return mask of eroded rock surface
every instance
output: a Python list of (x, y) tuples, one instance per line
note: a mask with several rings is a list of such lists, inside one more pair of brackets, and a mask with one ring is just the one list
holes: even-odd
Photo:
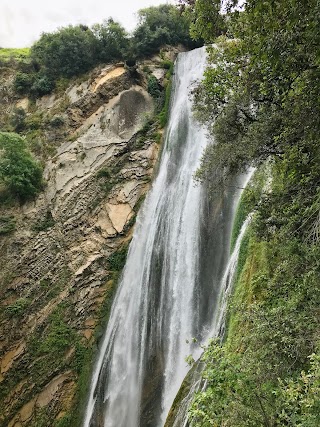
[[(57, 149), (47, 162), (44, 174), (47, 186), (35, 201), (13, 209), (9, 213), (15, 216), (16, 230), (12, 235), (0, 236), (0, 290), (1, 296), (0, 331), (0, 427), (21, 427), (37, 425), (54, 426), (57, 422), (70, 414), (79, 398), (78, 378), (87, 358), (93, 357), (90, 349), (101, 333), (97, 327), (107, 316), (115, 289), (121, 263), (125, 258), (125, 250), (131, 238), (134, 219), (141, 201), (149, 187), (159, 148), (154, 137), (156, 129), (140, 132), (147, 120), (153, 113), (153, 102), (146, 90), (146, 80), (142, 75), (139, 83), (121, 64), (97, 70), (84, 82), (73, 84), (61, 98), (56, 94), (44, 97), (36, 104), (44, 114), (63, 118), (64, 126), (57, 138)], [(19, 106), (28, 109), (28, 100), (21, 100)]]

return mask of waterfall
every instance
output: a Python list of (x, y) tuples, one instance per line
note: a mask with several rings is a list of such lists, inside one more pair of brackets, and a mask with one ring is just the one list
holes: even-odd
[[(242, 240), (253, 215), (249, 214), (242, 226), (238, 236), (233, 250), (224, 273), (221, 283), (219, 308), (216, 312), (215, 318), (213, 319), (212, 328), (209, 334), (208, 338), (224, 337), (225, 327), (225, 319), (228, 299), (232, 290), (233, 283), (235, 279)], [(203, 381), (201, 374), (203, 368), (201, 359), (199, 359), (193, 372), (191, 372), (191, 377), (190, 381), (191, 385), (189, 390), (185, 397), (179, 403), (179, 407), (171, 427), (189, 427), (188, 416), (188, 410), (196, 392), (206, 388), (206, 382)], [(248, 174), (244, 188), (250, 179), (254, 170), (253, 168)]]
[[(193, 183), (193, 175), (199, 164), (203, 150), (207, 143), (206, 131), (193, 120), (190, 94), (195, 82), (201, 79), (205, 68), (205, 49), (198, 49), (179, 55), (176, 62), (169, 123), (158, 174), (137, 218), (134, 235), (129, 248), (127, 260), (112, 307), (108, 324), (94, 370), (83, 427), (162, 427), (175, 396), (188, 370), (185, 357), (191, 354), (196, 360), (202, 352), (199, 345), (212, 329), (212, 318), (216, 313), (223, 274), (227, 263), (232, 220), (240, 191), (236, 189), (209, 199), (206, 195), (206, 189)], [(232, 188), (244, 182), (241, 176)]]

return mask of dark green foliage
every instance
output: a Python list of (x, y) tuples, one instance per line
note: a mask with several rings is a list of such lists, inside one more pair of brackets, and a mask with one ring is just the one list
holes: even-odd
[(43, 72), (41, 72), (36, 75), (33, 81), (33, 83), (30, 89), (30, 93), (36, 97), (40, 97), (47, 94), (51, 93), (54, 88), (55, 88), (55, 84), (54, 77), (49, 74), (50, 73), (47, 74)]
[(27, 148), (24, 140), (16, 134), (12, 133), (0, 132), (0, 180), (12, 195), (16, 197), (21, 201), (34, 197), (42, 188), (42, 170), (40, 166), (33, 158)]
[(44, 218), (40, 220), (36, 220), (38, 221), (33, 225), (32, 230), (37, 232), (44, 231), (54, 226), (55, 222), (50, 211), (47, 211)]
[(159, 119), (160, 125), (163, 129), (167, 123), (169, 115), (170, 102), (172, 85), (171, 79), (167, 84), (165, 91), (165, 100), (163, 108), (159, 115)]
[(25, 309), (29, 306), (30, 302), (25, 298), (21, 298), (17, 300), (14, 303), (9, 305), (5, 307), (5, 313), (11, 317), (18, 317), (23, 315), (25, 311)]
[(58, 128), (62, 126), (64, 123), (65, 122), (63, 117), (57, 115), (52, 118), (50, 122), (50, 126), (54, 128)]
[(0, 236), (3, 235), (11, 233), (15, 230), (15, 220), (13, 216), (0, 216)]
[(125, 53), (128, 49), (129, 40), (125, 30), (120, 24), (116, 22), (111, 18), (103, 22), (103, 24), (95, 24), (92, 28), (93, 33), (97, 40), (97, 61), (108, 62), (119, 60), (123, 59)]
[(101, 168), (97, 173), (97, 175), (96, 173), (97, 178), (111, 178), (112, 173), (110, 171), (108, 168)]
[(108, 262), (110, 269), (111, 270), (116, 271), (120, 271), (124, 267), (126, 260), (127, 255), (128, 247), (123, 247), (125, 248), (120, 249), (115, 252), (108, 258)]
[(24, 109), (20, 107), (16, 108), (15, 108), (12, 115), (10, 119), (10, 123), (13, 128), (14, 131), (19, 133), (20, 132), (24, 130), (26, 125), (25, 121), (26, 117), (26, 113)]
[[(89, 28), (84, 25), (70, 26), (62, 28), (53, 33), (43, 33), (38, 41), (32, 46), (30, 55), (32, 62), (27, 72), (18, 72), (15, 78), (14, 87), (18, 94), (38, 97), (50, 93), (55, 87), (60, 88), (59, 81), (83, 74), (101, 62), (126, 61), (127, 65), (135, 65), (137, 57), (147, 57), (159, 51), (162, 46), (167, 44), (172, 45), (182, 44), (187, 47), (191, 48), (199, 45), (189, 37), (189, 27), (190, 21), (188, 15), (182, 15), (177, 7), (165, 4), (160, 6), (143, 9), (138, 12), (140, 22), (133, 34), (130, 38), (124, 28), (117, 22), (110, 18), (101, 24), (96, 24)], [(171, 64), (165, 63), (165, 67), (169, 68)]]
[[(317, 31), (319, 16), (318, 12), (319, 6), (316, 1), (306, 2), (280, 2), (269, 7), (261, 2), (247, 2), (245, 13), (229, 15), (229, 30), (236, 36), (233, 41), (222, 39), (218, 42), (218, 48), (209, 48), (209, 62), (215, 65), (207, 69), (203, 85), (195, 93), (197, 115), (202, 120), (209, 121), (210, 130), (218, 143), (215, 149), (210, 147), (204, 157), (198, 177), (202, 179), (213, 178), (210, 171), (215, 170), (223, 165), (225, 173), (242, 169), (249, 163), (257, 163), (271, 155), (282, 156), (285, 151), (300, 141), (306, 143), (314, 138), (319, 127), (319, 85), (314, 83), (319, 81), (319, 69), (317, 57)], [(298, 25), (296, 22), (299, 15), (303, 16)], [(284, 15), (286, 20), (285, 29), (283, 25)], [(313, 43), (307, 42), (314, 37)]]
[(211, 43), (216, 40), (214, 39), (227, 31), (226, 15), (221, 13), (221, 9), (224, 2), (220, 0), (206, 0), (188, 1), (180, 0), (180, 3), (187, 5), (185, 13), (190, 16), (191, 23), (190, 28), (190, 33), (193, 39), (204, 39), (207, 43)]
[(158, 82), (157, 78), (153, 75), (151, 73), (148, 78), (148, 91), (152, 97), (157, 98), (160, 96), (161, 92)]
[(173, 65), (172, 61), (168, 60), (163, 60), (161, 63), (161, 67), (163, 67), (164, 69), (171, 70), (172, 72)]
[(250, 230), (245, 237), (241, 248), (235, 289), (229, 309), (229, 321), (227, 338), (223, 345), (215, 344), (207, 350), (205, 375), (208, 381), (207, 389), (199, 393), (190, 412), (194, 427), (212, 425), (266, 427), (288, 426), (313, 427), (320, 425), (319, 396), (320, 373), (319, 369), (320, 303), (320, 186), (320, 144), (319, 25), (320, 9), (317, 1), (288, 1), (268, 2), (248, 0), (242, 13), (229, 13), (227, 21), (235, 40), (220, 39), (218, 46), (209, 48), (209, 66), (202, 86), (195, 92), (196, 112), (201, 120), (208, 123), (210, 133), (215, 137), (216, 145), (210, 147), (203, 156), (202, 165), (196, 177), (201, 181), (209, 181), (223, 185), (228, 175), (244, 169), (250, 164), (258, 164), (269, 158), (272, 181), (260, 200), (259, 195), (249, 189), (244, 195), (239, 208), (234, 238), (249, 207), (255, 206), (255, 214)]
[(137, 56), (141, 57), (148, 56), (158, 51), (162, 46), (167, 44), (172, 45), (176, 45), (180, 43), (188, 47), (196, 47), (196, 43), (192, 41), (189, 35), (189, 21), (187, 17), (181, 14), (177, 8), (171, 5), (164, 4), (159, 6), (143, 9), (138, 12), (139, 16), (140, 22), (134, 33), (133, 42), (133, 46)]
[(34, 97), (39, 97), (51, 93), (55, 86), (55, 80), (54, 75), (50, 72), (46, 72), (44, 68), (38, 72), (30, 71), (29, 73), (21, 72), (17, 72), (14, 82), (14, 88), (17, 93), (21, 95), (28, 95)]
[(15, 77), (14, 84), (14, 88), (17, 93), (22, 95), (30, 93), (31, 88), (34, 81), (34, 75), (28, 73), (18, 72)]
[[(31, 58), (42, 67), (46, 75), (54, 78), (63, 77), (71, 77), (85, 72), (91, 68), (95, 62), (96, 48), (96, 39), (92, 31), (87, 27), (80, 25), (76, 26), (71, 26), (63, 28), (54, 33), (44, 33), (38, 41), (31, 47)], [(39, 81), (39, 87), (45, 89), (47, 86), (47, 81)]]

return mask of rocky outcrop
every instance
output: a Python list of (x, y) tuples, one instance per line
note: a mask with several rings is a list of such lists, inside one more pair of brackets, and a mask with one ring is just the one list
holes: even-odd
[[(86, 80), (69, 87), (65, 94), (47, 96), (39, 101), (37, 107), (48, 120), (61, 115), (65, 124), (56, 141), (56, 150), (46, 163), (44, 174), (46, 183), (43, 193), (33, 202), (5, 211), (15, 217), (16, 230), (12, 235), (0, 236), (0, 290), (1, 296), (0, 329), (0, 426), (13, 427), (40, 425), (51, 427), (64, 419), (65, 425), (74, 425), (74, 409), (85, 389), (81, 389), (83, 383), (88, 383), (89, 379), (83, 380), (92, 356), (92, 349), (101, 334), (98, 326), (107, 319), (119, 273), (125, 259), (126, 249), (131, 237), (134, 220), (142, 199), (149, 187), (159, 148), (155, 140), (156, 124), (141, 131), (153, 112), (153, 102), (145, 87), (146, 79), (142, 76), (137, 80), (121, 64), (97, 70)], [(28, 100), (19, 100), (19, 106), (28, 110)], [(154, 70), (160, 65), (153, 64)]]

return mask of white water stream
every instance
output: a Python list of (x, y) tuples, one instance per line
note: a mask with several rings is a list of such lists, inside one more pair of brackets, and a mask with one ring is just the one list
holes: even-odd
[[(107, 328), (94, 370), (84, 423), (84, 427), (162, 427), (175, 396), (189, 368), (184, 359), (189, 353), (197, 360), (201, 351), (198, 344), (192, 343), (192, 337), (197, 336), (200, 342), (212, 328), (212, 312), (213, 299), (218, 298), (220, 286), (211, 294), (214, 283), (211, 265), (220, 281), (228, 259), (227, 250), (229, 243), (232, 216), (240, 191), (236, 192), (226, 204), (225, 212), (229, 212), (227, 225), (223, 225), (223, 200), (215, 210), (216, 225), (221, 235), (216, 243), (206, 242), (207, 219), (213, 216), (203, 196), (205, 189), (194, 185), (193, 175), (199, 164), (203, 150), (207, 143), (206, 132), (192, 119), (190, 92), (195, 80), (201, 80), (205, 66), (205, 49), (197, 49), (187, 53), (180, 54), (176, 63), (170, 119), (158, 174), (138, 216), (124, 271), (113, 304)], [(215, 244), (217, 257), (210, 261), (211, 249)], [(201, 288), (203, 282), (209, 288), (204, 292)], [(208, 312), (211, 318), (208, 322)]]

